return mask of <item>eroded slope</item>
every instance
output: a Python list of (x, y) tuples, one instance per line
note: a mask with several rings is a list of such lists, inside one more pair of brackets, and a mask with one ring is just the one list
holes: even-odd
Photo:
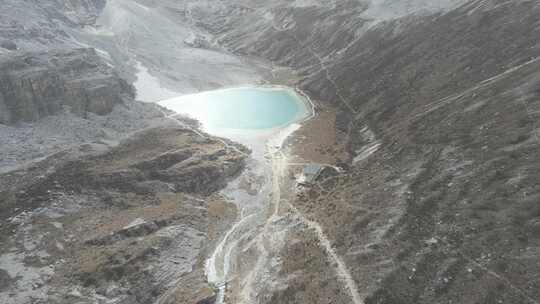
[(235, 207), (215, 193), (243, 168), (245, 155), (227, 147), (220, 141), (203, 137), (192, 131), (178, 127), (164, 127), (140, 132), (111, 150), (100, 151), (98, 147), (87, 146), (86, 155), (72, 160), (62, 152), (26, 170), (3, 175), (1, 187), (2, 246), (0, 259), (6, 284), (0, 294), (3, 303), (26, 303), (33, 299), (34, 303), (92, 303), (112, 300), (124, 303), (150, 303), (160, 298), (161, 303), (196, 302), (212, 296), (214, 292), (207, 283), (203, 270), (205, 259), (213, 243), (236, 214)]
[[(539, 50), (538, 19), (540, 7), (536, 1), (483, 1), (453, 2), (439, 10), (421, 10), (414, 14), (373, 20), (364, 15), (368, 3), (348, 1), (324, 4), (314, 2), (304, 5), (273, 4), (262, 7), (240, 2), (227, 8), (222, 18), (207, 20), (202, 12), (199, 16), (220, 37), (220, 41), (240, 53), (263, 56), (280, 65), (294, 67), (300, 76), (299, 85), (326, 106), (341, 108), (335, 128), (338, 137), (349, 149), (349, 171), (341, 177), (334, 177), (294, 203), (304, 214), (320, 223), (350, 270), (367, 303), (425, 303), (440, 302), (479, 303), (539, 303), (539, 246), (538, 223), (538, 151)], [(301, 270), (291, 262), (319, 255), (297, 244), (283, 253), (283, 280), (296, 282), (273, 296), (272, 301), (296, 303), (311, 299), (332, 277), (314, 277), (308, 273), (325, 269), (324, 263), (309, 262)]]

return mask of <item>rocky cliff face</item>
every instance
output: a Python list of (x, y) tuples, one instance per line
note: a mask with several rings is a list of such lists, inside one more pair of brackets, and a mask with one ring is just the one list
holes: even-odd
[(0, 123), (11, 124), (21, 121), (34, 121), (46, 116), (58, 113), (66, 107), (70, 112), (85, 117), (89, 112), (101, 115), (110, 113), (116, 104), (121, 104), (125, 100), (133, 98), (133, 88), (116, 75), (112, 68), (103, 63), (94, 49), (75, 49), (67, 51), (55, 51), (40, 53), (30, 53), (7, 55), (0, 55), (0, 119)]

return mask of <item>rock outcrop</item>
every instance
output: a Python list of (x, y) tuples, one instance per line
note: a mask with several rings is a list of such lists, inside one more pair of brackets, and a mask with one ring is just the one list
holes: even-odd
[(101, 115), (110, 113), (116, 104), (121, 104), (125, 100), (133, 98), (133, 90), (131, 86), (117, 76), (111, 67), (102, 62), (94, 49), (76, 49), (67, 51), (61, 50), (48, 52), (0, 55), (0, 123), (11, 124), (21, 121), (34, 121), (49, 115), (57, 113), (66, 109), (71, 112), (84, 117), (89, 112)]
[[(29, 168), (2, 175), (0, 182), (0, 267), (0, 303), (29, 303), (33, 300), (39, 303), (101, 303), (106, 300), (134, 304), (153, 303), (159, 298), (162, 303), (196, 303), (213, 297), (213, 291), (206, 281), (203, 262), (209, 251), (221, 235), (220, 231), (235, 218), (236, 208), (216, 193), (244, 167), (245, 155), (236, 148), (232, 149), (216, 139), (203, 137), (188, 129), (176, 126), (151, 129), (140, 132), (109, 151), (96, 151), (69, 161), (62, 160), (61, 153)], [(157, 172), (173, 168), (165, 177)], [(193, 187), (185, 184), (188, 179), (198, 185)], [(21, 278), (12, 277), (17, 272)]]

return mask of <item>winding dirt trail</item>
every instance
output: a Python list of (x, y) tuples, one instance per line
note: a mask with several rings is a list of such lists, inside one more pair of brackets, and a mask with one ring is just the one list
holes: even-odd
[(316, 222), (308, 219), (291, 204), (290, 207), (302, 222), (309, 230), (314, 230), (320, 243), (320, 246), (325, 250), (328, 259), (330, 263), (335, 265), (335, 271), (349, 293), (351, 297), (352, 303), (357, 304), (364, 304), (364, 303), (361, 297), (356, 283), (352, 277), (344, 261), (337, 253), (332, 246), (330, 241), (324, 232), (323, 228)]
[[(331, 242), (325, 234), (321, 225), (314, 221), (308, 219), (295, 207), (289, 201), (288, 205), (298, 218), (309, 230), (313, 230), (316, 234), (321, 246), (324, 250), (331, 265), (335, 265), (335, 271), (345, 288), (349, 293), (353, 304), (364, 304), (356, 283), (352, 277), (345, 263), (332, 246)], [(272, 163), (272, 204), (274, 207), (274, 212), (267, 222), (258, 242), (259, 249), (267, 256), (269, 251), (265, 248), (265, 237), (269, 230), (269, 226), (278, 218), (281, 204), (281, 180), (285, 177), (289, 163), (286, 155), (282, 152), (281, 147), (273, 151), (269, 151)], [(253, 273), (257, 273), (257, 269), (253, 269)], [(257, 266), (262, 265), (258, 262)]]
[[(258, 197), (260, 201), (256, 209), (241, 209), (241, 217), (226, 234), (207, 261), (206, 269), (209, 282), (214, 284), (218, 290), (216, 304), (222, 304), (226, 302), (227, 282), (233, 279), (236, 275), (232, 266), (239, 257), (237, 252), (241, 246), (243, 252), (252, 249), (256, 252), (254, 264), (248, 272), (243, 274), (238, 290), (232, 292), (237, 295), (237, 303), (244, 304), (255, 304), (262, 285), (268, 284), (270, 279), (268, 266), (273, 258), (278, 257), (284, 239), (283, 235), (276, 235), (276, 231), (287, 231), (293, 227), (280, 219), (287, 217), (292, 217), (296, 223), (301, 224), (305, 229), (314, 231), (322, 250), (335, 271), (340, 282), (348, 293), (353, 304), (364, 304), (357, 285), (344, 261), (332, 246), (330, 239), (325, 235), (324, 230), (320, 224), (309, 219), (289, 202), (282, 198), (282, 184), (290, 166), (302, 165), (298, 163), (289, 162), (287, 155), (283, 151), (283, 144), (287, 136), (300, 127), (297, 125), (276, 136), (273, 140), (268, 140), (263, 158), (259, 160), (259, 165), (267, 169), (266, 181), (259, 191)], [(282, 208), (282, 203), (286, 203), (288, 208)], [(251, 240), (246, 245), (245, 240)]]

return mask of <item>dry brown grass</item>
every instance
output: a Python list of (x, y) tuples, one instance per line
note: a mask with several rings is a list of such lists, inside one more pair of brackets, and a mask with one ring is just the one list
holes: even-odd
[(335, 125), (336, 117), (336, 111), (329, 109), (324, 109), (317, 113), (317, 116), (306, 122), (302, 126), (294, 135), (292, 142), (292, 152), (295, 157), (294, 161), (303, 162), (310, 162), (334, 164), (341, 160), (346, 160), (348, 157), (345, 145), (339, 142), (336, 135)]

